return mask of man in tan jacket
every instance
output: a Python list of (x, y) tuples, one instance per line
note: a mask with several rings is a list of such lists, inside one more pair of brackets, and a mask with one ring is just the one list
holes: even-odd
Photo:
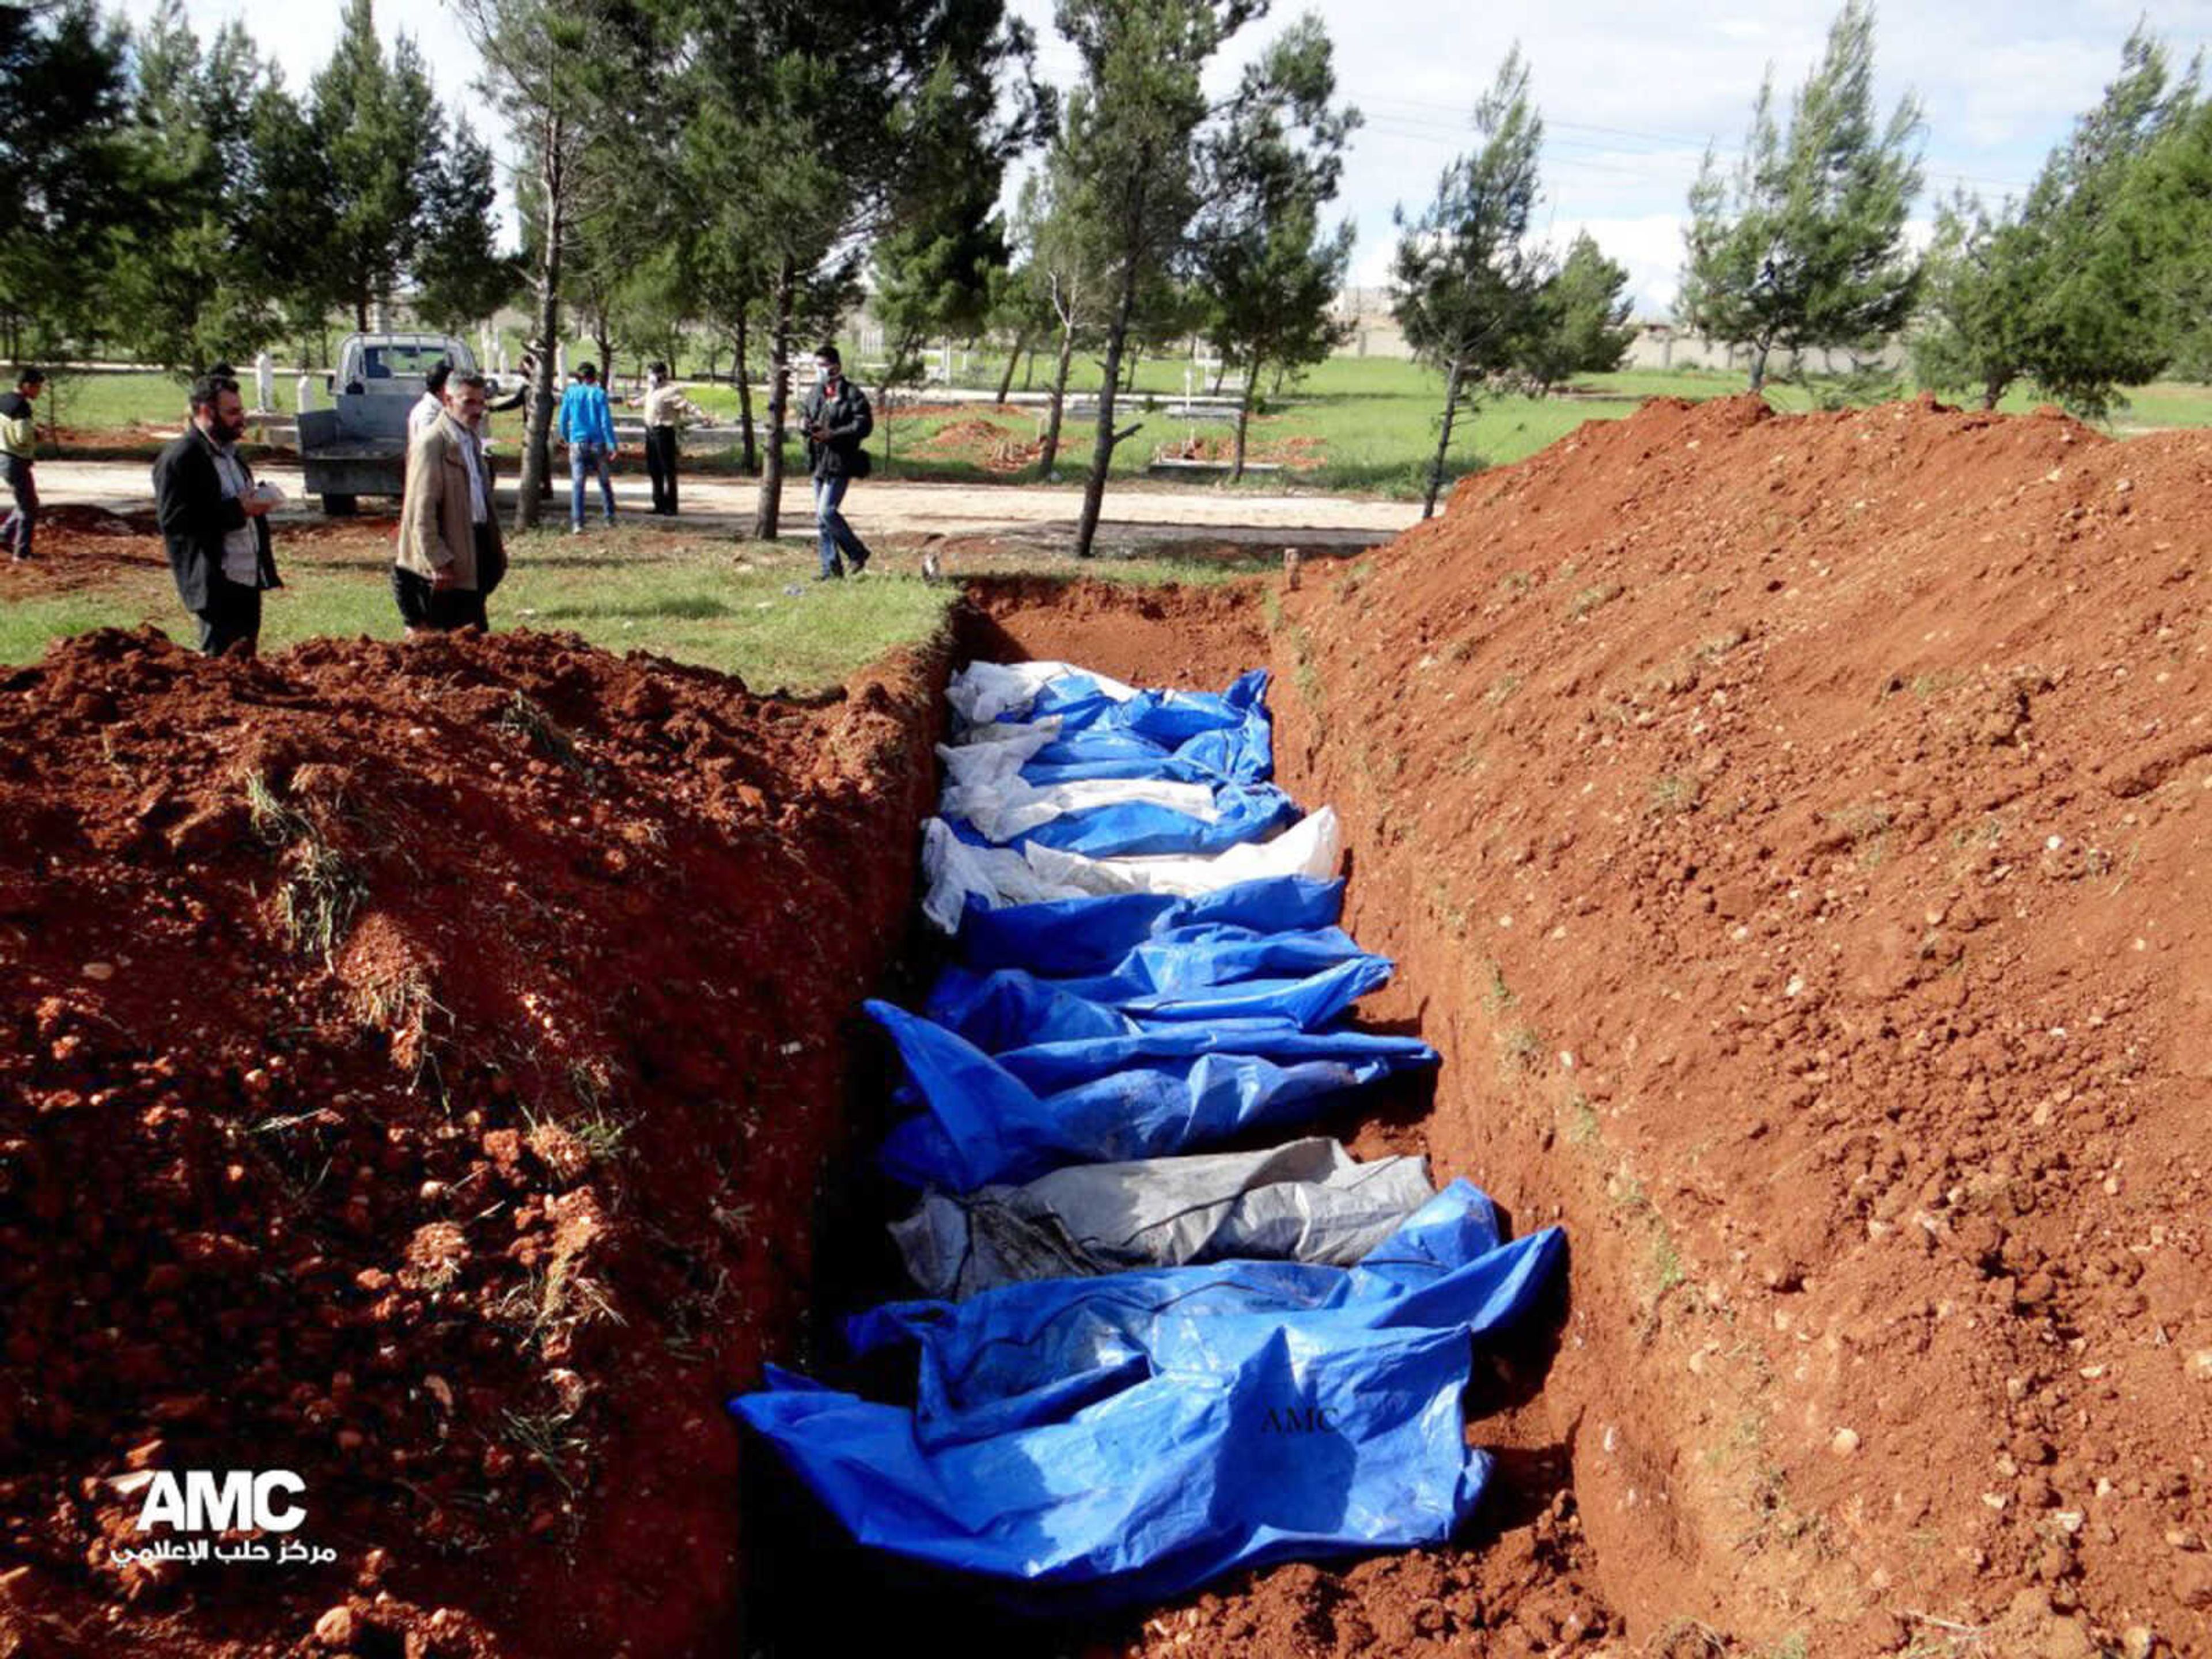
[(410, 639), (469, 626), (488, 629), (485, 601), (506, 571), (506, 554), (493, 500), (492, 477), (480, 430), (487, 401), (486, 381), (478, 372), (456, 370), (446, 383), (443, 412), (410, 445), (399, 539), (391, 582)]

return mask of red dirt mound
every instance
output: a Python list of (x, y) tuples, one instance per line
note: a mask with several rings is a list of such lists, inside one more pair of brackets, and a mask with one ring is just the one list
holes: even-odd
[[(726, 678), (527, 632), (403, 647), (323, 642), (261, 663), (206, 662), (148, 633), (88, 635), (0, 684), (0, 967), (9, 1035), (0, 1064), (0, 1652), (115, 1656), (384, 1655), (694, 1654), (737, 1647), (734, 1437), (719, 1401), (787, 1343), (809, 1291), (811, 1212), (818, 1172), (839, 1134), (846, 1010), (902, 937), (910, 872), (899, 848), (925, 807), (941, 654), (898, 659), (815, 706), (758, 699)], [(293, 1469), (306, 1480), (304, 1539), (337, 1552), (331, 1566), (128, 1564), (147, 1470)]]
[(940, 459), (966, 459), (989, 471), (1013, 472), (1035, 462), (1042, 445), (1003, 425), (981, 417), (951, 420), (914, 447), (916, 453)]
[[(1527, 1221), (1563, 1218), (1573, 1240), (1572, 1310), (1539, 1396), (1478, 1437), (1509, 1449), (1500, 1516), (1463, 1551), (1257, 1575), (1155, 1615), (1137, 1645), (1146, 1652), (1565, 1652), (1598, 1632), (1648, 1656), (2211, 1653), (2212, 1297), (2203, 1269), (2212, 1134), (2212, 977), (2204, 970), (2212, 730), (2205, 706), (2212, 437), (2175, 434), (2114, 445), (2060, 417), (1993, 418), (1921, 404), (1790, 420), (1740, 399), (1593, 424), (1522, 466), (1463, 481), (1445, 518), (1266, 601), (1285, 787), (1346, 815), (1353, 934), (1401, 963), (1374, 1015), (1413, 1024), (1447, 1056), (1427, 1117), (1362, 1127), (1358, 1150), (1428, 1150), (1439, 1176), (1470, 1176)], [(991, 589), (994, 654), (1072, 655), (1127, 678), (1208, 683), (1258, 657), (1245, 628), (1166, 596), (1030, 592)], [(1557, 1522), (1547, 1537), (1510, 1513), (1540, 1506)]]
[(28, 600), (115, 581), (118, 577), (166, 570), (162, 548), (149, 514), (121, 515), (93, 507), (68, 505), (46, 507), (40, 515), (33, 559), (20, 562), (0, 558), (0, 603)]
[[(1274, 417), (1255, 417), (1248, 431), (1247, 463), (1280, 465), (1292, 470), (1309, 471), (1322, 467), (1328, 459), (1326, 439), (1312, 434), (1293, 434), (1269, 440), (1263, 430)], [(1234, 459), (1234, 434), (1194, 435), (1160, 447), (1159, 459), (1205, 461), (1226, 465)]]
[(1543, 1399), (1565, 1438), (1601, 1588), (1641, 1638), (1691, 1629), (1844, 1655), (1923, 1652), (2212, 1651), (2212, 1317), (2204, 1211), (2212, 1160), (2212, 918), (2203, 885), (2212, 811), (2212, 720), (2205, 703), (2212, 437), (2173, 433), (2118, 445), (2056, 416), (2006, 419), (1919, 404), (1787, 420), (1746, 398), (1591, 424), (1522, 466), (1462, 481), (1448, 513), (1348, 573), (1279, 599), (1285, 772), (1297, 793), (1346, 811), (1355, 870), (1348, 928), (1401, 961), (1401, 994), (1450, 1057), (1425, 1136), (1443, 1175), (1469, 1174), (1524, 1215), (1564, 1211), (1575, 1241), (1574, 1316)]

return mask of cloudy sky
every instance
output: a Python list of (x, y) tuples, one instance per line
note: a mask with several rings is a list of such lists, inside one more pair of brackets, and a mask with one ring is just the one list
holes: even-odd
[[(1486, 8), (1455, 0), (1277, 0), (1273, 16), (1246, 28), (1217, 66), (1220, 85), (1299, 10), (1318, 10), (1334, 40), (1340, 89), (1366, 117), (1346, 162), (1342, 210), (1358, 223), (1355, 280), (1379, 283), (1389, 262), (1394, 205), (1419, 209), (1443, 164), (1469, 144), (1472, 106), (1516, 40), (1531, 64), (1533, 93), (1547, 124), (1540, 226), (1562, 247), (1583, 227), (1631, 271), (1641, 312), (1663, 316), (1677, 284), (1685, 195), (1709, 140), (1726, 156), (1739, 145), (1760, 78), (1770, 65), (1785, 93), (1812, 68), (1840, 0), (1711, 0), (1687, 22), (1674, 10), (1615, 0), (1561, 0)], [(2181, 61), (2212, 44), (2212, 0), (2018, 0), (1999, 8), (1981, 0), (1923, 0), (1887, 8), (1878, 19), (1877, 80), (1884, 112), (1909, 88), (1926, 105), (1925, 167), (1931, 198), (1960, 185), (1992, 198), (2024, 191), (2047, 152), (2115, 73), (2127, 31), (2142, 16)], [(297, 88), (327, 56), (337, 34), (340, 0), (186, 0), (188, 15), (203, 32), (239, 16)], [(379, 0), (379, 26), (415, 36), (447, 100), (470, 100), (474, 65), (463, 33), (445, 0)], [(1075, 74), (1074, 52), (1051, 31), (1051, 0), (1012, 0), (1038, 31), (1043, 73), (1063, 82)], [(155, 0), (125, 0), (127, 13), (143, 18)]]

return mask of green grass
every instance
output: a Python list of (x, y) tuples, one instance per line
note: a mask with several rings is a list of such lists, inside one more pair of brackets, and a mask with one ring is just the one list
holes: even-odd
[[(798, 537), (767, 544), (626, 526), (577, 540), (556, 530), (510, 538), (511, 574), (489, 604), (495, 629), (566, 629), (612, 651), (637, 648), (738, 675), (757, 690), (810, 690), (836, 684), (896, 647), (924, 639), (940, 624), (959, 587), (921, 581), (911, 554), (887, 545), (865, 580), (815, 585), (813, 547)], [(376, 533), (339, 551), (305, 540), (289, 549), (280, 526), (276, 550), (286, 586), (265, 595), (261, 648), (269, 653), (317, 636), (398, 638), (401, 626), (388, 586), (388, 548)], [(167, 572), (148, 557), (102, 586), (0, 605), (0, 663), (34, 661), (54, 639), (106, 626), (155, 625), (180, 644), (194, 643), (195, 625), (178, 604)], [(1272, 548), (1247, 561), (1193, 556), (1095, 559), (1079, 568), (1065, 555), (1016, 553), (959, 558), (962, 571), (994, 568), (1142, 585), (1221, 583), (1274, 564)], [(515, 723), (557, 760), (558, 736), (534, 732), (531, 710), (514, 710)]]
[[(1238, 487), (1264, 493), (1303, 489), (1377, 494), (1401, 500), (1419, 497), (1438, 439), (1443, 377), (1417, 364), (1392, 359), (1338, 357), (1317, 367), (1261, 407), (1250, 439), (1257, 454), (1289, 438), (1318, 439), (1327, 458), (1319, 468), (1250, 475)], [(1646, 398), (1665, 396), (1699, 401), (1740, 393), (1746, 386), (1740, 372), (1639, 369), (1580, 378), (1574, 398), (1490, 397), (1455, 421), (1445, 483), (1471, 471), (1523, 459), (1590, 421), (1625, 418)], [(1191, 422), (1176, 415), (1183, 359), (1147, 359), (1139, 375), (1139, 390), (1117, 405), (1117, 421), (1144, 427), (1115, 452), (1113, 477), (1141, 477), (1158, 447), (1192, 434), (1227, 436), (1227, 422)], [(994, 473), (969, 460), (918, 453), (950, 420), (971, 417), (936, 413), (894, 418), (891, 459), (885, 465), (881, 423), (872, 444), (879, 476), (967, 482), (1025, 483), (1034, 475)], [(2136, 390), (2113, 424), (2118, 432), (2166, 426), (2212, 426), (2212, 388), (2161, 384)], [(1061, 482), (1079, 480), (1090, 458), (1092, 426), (1065, 425), (1058, 471)], [(1032, 441), (1042, 431), (1042, 409), (1025, 407), (983, 416), (1021, 440)], [(1764, 395), (1782, 413), (1805, 412), (1814, 400), (1802, 386), (1771, 384)], [(963, 382), (987, 390), (995, 386), (998, 362), (976, 356)], [(715, 386), (696, 393), (699, 402), (735, 416), (735, 392)], [(2000, 405), (2006, 412), (2027, 412), (2044, 399), (2018, 389)], [(1079, 360), (1075, 389), (1095, 388), (1097, 368)]]
[[(641, 649), (738, 674), (757, 688), (806, 690), (836, 683), (896, 645), (924, 637), (936, 627), (957, 590), (897, 574), (817, 586), (809, 581), (813, 556), (795, 544), (766, 547), (621, 530), (580, 541), (544, 531), (511, 539), (512, 573), (489, 603), (495, 627), (572, 630), (610, 650)], [(280, 529), (276, 550), (286, 586), (265, 595), (261, 648), (270, 652), (316, 636), (398, 638), (401, 629), (382, 558), (372, 552), (334, 557), (307, 551), (289, 556)], [(108, 586), (0, 606), (0, 661), (34, 660), (52, 640), (104, 626), (133, 627), (149, 621), (183, 645), (194, 642), (194, 625), (178, 603), (166, 569), (135, 568)]]
[[(1250, 438), (1258, 460), (1285, 439), (1318, 440), (1324, 459), (1317, 468), (1249, 475), (1240, 487), (1261, 493), (1306, 489), (1418, 498), (1438, 439), (1443, 380), (1436, 372), (1398, 359), (1338, 356), (1262, 399)], [(1527, 458), (1590, 421), (1624, 418), (1648, 397), (1666, 396), (1699, 401), (1741, 392), (1745, 377), (1733, 371), (1639, 369), (1581, 378), (1572, 397), (1489, 396), (1455, 420), (1445, 479)], [(116, 429), (138, 423), (170, 424), (182, 421), (183, 380), (156, 373), (57, 375), (44, 416), (77, 429)], [(1227, 437), (1227, 422), (1193, 421), (1176, 414), (1187, 358), (1151, 357), (1140, 365), (1136, 392), (1126, 393), (1116, 411), (1119, 423), (1141, 422), (1141, 429), (1116, 449), (1112, 471), (1117, 479), (1141, 477), (1159, 447), (1192, 435)], [(995, 472), (962, 455), (927, 453), (927, 445), (951, 420), (976, 417), (975, 410), (949, 415), (940, 402), (933, 413), (892, 416), (887, 462), (882, 409), (872, 447), (879, 477), (1003, 483), (1034, 482), (1034, 471)], [(2111, 427), (2122, 434), (2156, 428), (2212, 426), (2212, 387), (2161, 383), (2134, 390)], [(1064, 426), (1057, 474), (1063, 483), (1079, 479), (1088, 465), (1096, 428), (1072, 421)], [(1042, 408), (1027, 406), (981, 415), (1021, 442), (1042, 434)], [(696, 385), (690, 395), (703, 407), (734, 422), (737, 392), (726, 385)], [(1003, 359), (975, 353), (960, 380), (969, 389), (994, 389)], [(1765, 395), (1778, 410), (1802, 413), (1814, 401), (1805, 386), (1773, 384)], [(692, 450), (690, 465), (712, 471), (734, 468), (738, 448), (733, 431), (726, 450)], [(521, 439), (520, 414), (494, 417), (494, 438), (511, 453)], [(1072, 389), (1093, 392), (1099, 376), (1094, 360), (1078, 358)], [(2023, 413), (2044, 400), (2030, 389), (2014, 389), (1999, 407)], [(277, 377), (277, 404), (290, 410), (294, 377)], [(765, 398), (755, 398), (756, 415), (765, 419)]]
[[(155, 372), (115, 374), (56, 372), (39, 402), (40, 421), (83, 429), (119, 429), (138, 422), (180, 428), (185, 419), (186, 378)], [(296, 377), (279, 374), (274, 386), (276, 404), (285, 414), (295, 412)], [(250, 368), (239, 377), (249, 407), (257, 400), (257, 391)], [(321, 407), (330, 406), (317, 375), (317, 399)]]

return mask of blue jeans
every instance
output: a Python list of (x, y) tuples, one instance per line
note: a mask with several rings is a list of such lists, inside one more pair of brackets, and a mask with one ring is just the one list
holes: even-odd
[(814, 481), (815, 511), (819, 534), (820, 573), (826, 576), (842, 573), (838, 557), (841, 549), (856, 574), (872, 556), (838, 509), (850, 482), (849, 477), (817, 477)]
[(599, 484), (606, 521), (612, 523), (616, 514), (607, 450), (597, 441), (581, 441), (570, 445), (570, 461), (572, 482), (572, 525), (580, 527), (584, 521), (587, 476), (595, 472)]
[(4, 463), (4, 478), (12, 499), (12, 509), (0, 523), (0, 546), (6, 546), (15, 558), (27, 559), (33, 556), (33, 537), (40, 505), (32, 462), (10, 455)]

